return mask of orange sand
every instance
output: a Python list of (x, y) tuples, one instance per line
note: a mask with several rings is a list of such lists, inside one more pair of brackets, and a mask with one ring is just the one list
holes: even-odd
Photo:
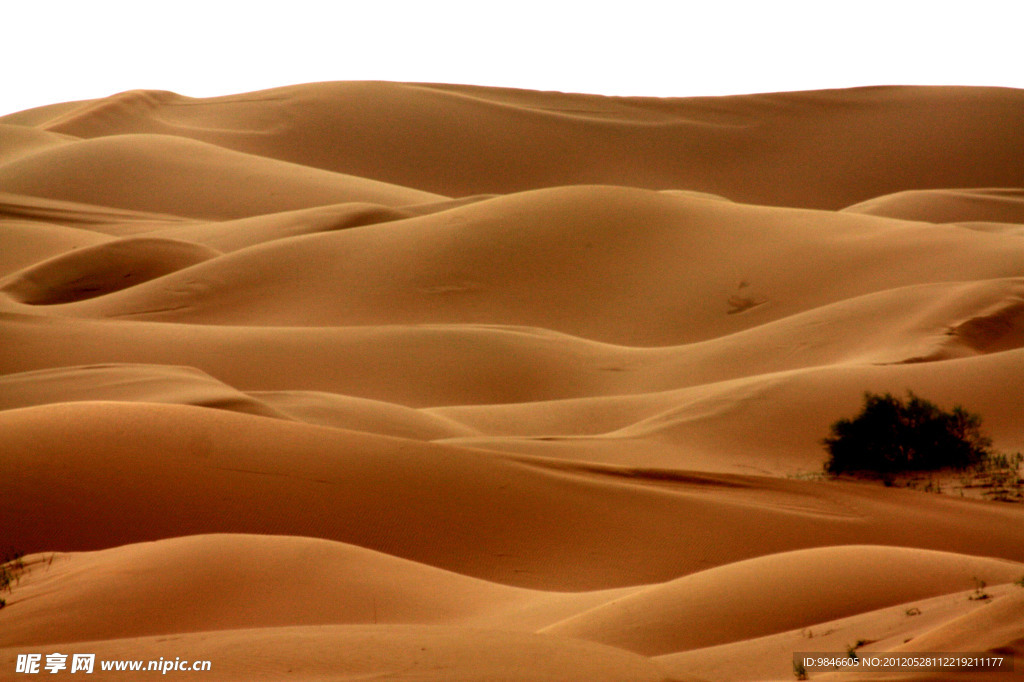
[[(140, 91), (0, 116), (0, 548), (29, 553), (0, 613), (0, 679), (13, 678), (18, 653), (94, 652), (102, 659), (208, 659), (207, 680), (791, 680), (793, 651), (840, 651), (862, 639), (865, 651), (997, 651), (1024, 652), (1024, 507), (850, 481), (820, 480), (828, 424), (857, 410), (864, 391), (913, 391), (948, 408), (957, 402), (978, 413), (999, 450), (1024, 450), (1024, 92), (1009, 89), (897, 87), (692, 99), (615, 98), (443, 85), (320, 83), (212, 99)], [(968, 599), (981, 579), (992, 599)], [(870, 679), (942, 679), (922, 673)]]

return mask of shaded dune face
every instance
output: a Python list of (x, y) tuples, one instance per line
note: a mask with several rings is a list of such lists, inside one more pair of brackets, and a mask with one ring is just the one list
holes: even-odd
[(310, 84), (206, 100), (143, 90), (0, 117), (0, 548), (28, 552), (0, 607), (0, 671), (28, 649), (95, 651), (108, 658), (210, 659), (209, 679), (712, 680), (790, 679), (792, 651), (942, 651), (1023, 652), (1024, 506), (990, 501), (964, 474), (920, 483), (945, 494), (820, 477), (829, 424), (856, 412), (865, 391), (914, 392), (947, 408), (963, 403), (1002, 452), (1024, 451), (1024, 175), (1024, 93), (1012, 89), (894, 87), (692, 99), (615, 98), (465, 86), (369, 82)]
[(140, 237), (107, 242), (67, 253), (22, 270), (0, 284), (0, 290), (16, 301), (31, 305), (48, 305), (85, 300), (129, 288), (220, 255), (216, 250), (193, 243)]

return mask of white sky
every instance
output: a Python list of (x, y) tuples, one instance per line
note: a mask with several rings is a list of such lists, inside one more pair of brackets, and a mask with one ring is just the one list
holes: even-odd
[(0, 115), (55, 102), (97, 98), (136, 88), (170, 90), (193, 97), (216, 96), (298, 83), (332, 80), (383, 80), (464, 83), (619, 95), (696, 96), (889, 84), (995, 85), (1024, 88), (1024, 45), (1019, 34), (1024, 21), (1024, 0), (887, 0), (836, 1), (748, 0), (589, 2), (484, 2), (370, 0), (322, 2), (303, 0), (275, 3), (203, 1), (7, 0), (0, 13), (4, 28), (0, 46)]

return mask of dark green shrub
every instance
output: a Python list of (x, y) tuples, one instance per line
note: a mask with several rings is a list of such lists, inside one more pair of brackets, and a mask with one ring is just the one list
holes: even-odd
[[(19, 574), (25, 569), (25, 565), (21, 558), (21, 553), (16, 553), (4, 556), (0, 561), (0, 592), (10, 592), (12, 584), (17, 582)], [(6, 599), (0, 597), (0, 610), (6, 606)]]
[(821, 441), (831, 457), (824, 467), (828, 473), (861, 472), (888, 473), (935, 470), (946, 468), (962, 469), (982, 463), (990, 454), (991, 440), (980, 433), (981, 418), (957, 405), (949, 413), (908, 391), (908, 399), (904, 401), (888, 393), (882, 395), (866, 392), (862, 412), (853, 419), (842, 419), (832, 424), (830, 435)]

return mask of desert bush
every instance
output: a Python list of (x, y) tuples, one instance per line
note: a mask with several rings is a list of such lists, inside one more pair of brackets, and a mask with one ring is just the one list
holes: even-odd
[(18, 576), (25, 566), (20, 553), (14, 552), (3, 556), (0, 560), (0, 591), (10, 591), (11, 584), (16, 582)]
[(986, 581), (975, 577), (973, 580), (975, 584), (975, 588), (972, 594), (967, 598), (972, 601), (985, 601), (991, 599), (991, 596), (985, 590), (987, 583)]
[(861, 472), (893, 473), (911, 471), (929, 471), (947, 468), (962, 469), (983, 463), (990, 454), (991, 440), (980, 433), (981, 417), (967, 411), (957, 404), (952, 411), (946, 411), (908, 391), (908, 399), (902, 400), (889, 393), (881, 394), (865, 393), (863, 409), (854, 419), (841, 419), (831, 425), (830, 435), (821, 441), (831, 457), (824, 467), (828, 473)]
[[(19, 553), (11, 553), (0, 558), (0, 592), (10, 592), (12, 584), (16, 583), (21, 572), (25, 569), (25, 565), (21, 558), (23, 556)], [(6, 607), (6, 599), (0, 597), (0, 608)]]

